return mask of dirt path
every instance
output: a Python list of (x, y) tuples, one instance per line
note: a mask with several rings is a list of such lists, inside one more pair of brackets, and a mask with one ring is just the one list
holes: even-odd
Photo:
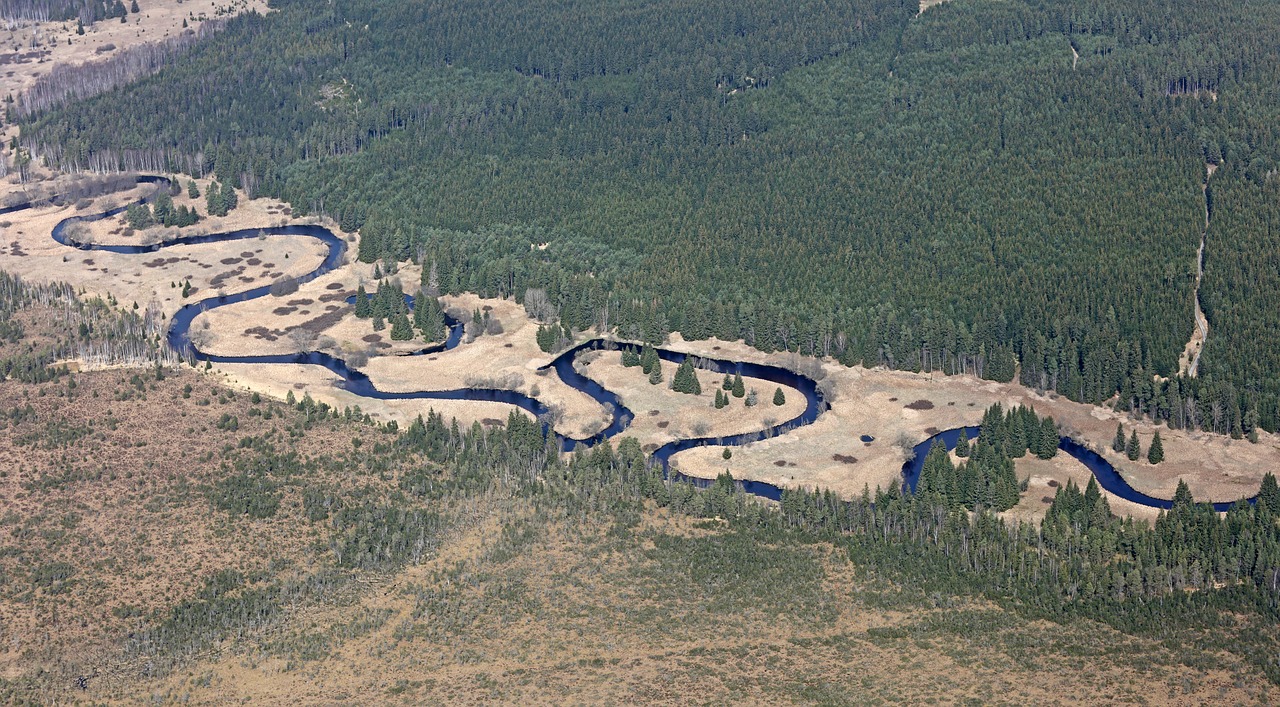
[(1197, 255), (1196, 283), (1194, 293), (1194, 312), (1195, 328), (1180, 358), (1179, 367), (1182, 374), (1191, 377), (1197, 377), (1199, 360), (1208, 332), (1208, 323), (1201, 306), (1200, 287), (1203, 275), (1203, 265), (1207, 234), (1211, 216), (1209, 208), (1208, 183), (1219, 166), (1207, 163), (1205, 183), (1202, 187), (1204, 195), (1204, 227)]
[(1073, 42), (1069, 42), (1069, 47), (1073, 55), (1072, 69), (1075, 70), (1077, 69), (1079, 58), (1079, 54)]

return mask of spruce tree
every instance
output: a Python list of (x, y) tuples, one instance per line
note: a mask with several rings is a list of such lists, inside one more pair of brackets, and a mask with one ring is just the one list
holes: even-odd
[(672, 379), (672, 389), (678, 392), (695, 395), (701, 395), (701, 387), (696, 374), (691, 357), (686, 357), (677, 370)]
[(1053, 458), (1057, 455), (1060, 439), (1056, 424), (1051, 417), (1046, 416), (1041, 422), (1040, 443), (1040, 447), (1036, 454), (1039, 459), (1049, 459)]
[(540, 325), (537, 331), (536, 338), (539, 347), (543, 352), (550, 353), (554, 350), (558, 337), (558, 327), (550, 325)]
[(392, 319), (392, 327), (390, 335), (391, 339), (403, 341), (412, 339), (414, 334), (412, 326), (406, 314), (398, 313)]
[(657, 385), (663, 383), (663, 375), (660, 365), (654, 365), (651, 370), (648, 377), (648, 382), (652, 385)]
[(369, 318), (371, 315), (371, 305), (366, 291), (363, 285), (359, 285), (357, 291), (355, 298), (355, 306), (354, 313), (357, 318)]
[(961, 458), (967, 458), (970, 453), (970, 446), (966, 430), (962, 427), (954, 449), (957, 456)]
[(1125, 448), (1125, 452), (1128, 459), (1135, 461), (1138, 460), (1141, 454), (1141, 446), (1135, 429), (1132, 433)]
[(187, 186), (187, 190), (189, 198), (196, 199), (201, 195), (198, 185), (194, 180), (189, 180)]
[(755, 407), (758, 403), (758, 394), (755, 388), (751, 388), (747, 394), (744, 403), (746, 407)]
[(1162, 441), (1159, 431), (1156, 431), (1149, 448), (1147, 456), (1148, 462), (1154, 465), (1161, 463), (1164, 459), (1164, 455)]
[(723, 460), (730, 460), (732, 457), (732, 451), (729, 447), (725, 447), (722, 453)]
[(1126, 451), (1126, 436), (1125, 436), (1122, 424), (1118, 423), (1115, 437), (1114, 438), (1112, 446), (1113, 451), (1120, 453)]
[(1268, 509), (1273, 517), (1280, 514), (1280, 487), (1277, 486), (1277, 481), (1275, 476), (1272, 472), (1268, 472), (1263, 476), (1256, 502), (1258, 507)]
[(652, 347), (646, 344), (642, 349), (640, 356), (640, 363), (643, 373), (650, 374), (655, 367), (660, 367), (660, 359), (656, 350)]
[(640, 366), (640, 356), (632, 349), (628, 348), (623, 350), (621, 356), (621, 362), (624, 367), (635, 367)]
[(727, 397), (724, 393), (723, 390), (717, 389), (715, 395), (714, 407), (717, 409), (722, 409), (728, 405), (728, 401)]
[(779, 386), (775, 391), (773, 398), (773, 404), (776, 406), (781, 406), (785, 405), (786, 401), (785, 395), (782, 389)]
[(733, 384), (731, 376), (727, 373), (725, 373), (721, 384), (721, 388), (726, 391), (731, 390)]
[(735, 374), (732, 386), (732, 396), (739, 398), (743, 398), (746, 394), (744, 382), (740, 374)]

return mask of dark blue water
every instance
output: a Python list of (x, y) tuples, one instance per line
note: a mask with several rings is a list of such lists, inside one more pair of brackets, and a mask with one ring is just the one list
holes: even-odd
[[(1170, 509), (1173, 501), (1146, 495), (1133, 488), (1110, 462), (1097, 453), (1069, 437), (1061, 437), (1058, 448), (1083, 464), (1096, 478), (1100, 487), (1113, 495), (1138, 504), (1159, 509)], [(925, 458), (935, 441), (942, 441), (948, 451), (955, 449), (961, 429), (965, 430), (966, 436), (971, 440), (975, 439), (980, 431), (980, 427), (963, 427), (940, 432), (914, 447), (914, 457), (904, 465), (902, 471), (904, 487), (914, 493)], [(1225, 512), (1237, 503), (1243, 502), (1252, 503), (1256, 502), (1256, 496), (1238, 501), (1212, 504), (1216, 511)]]
[[(342, 388), (359, 396), (387, 400), (439, 399), (496, 402), (514, 405), (544, 420), (550, 409), (538, 400), (516, 391), (472, 388), (438, 391), (390, 392), (378, 390), (364, 373), (347, 365), (342, 359), (317, 351), (290, 354), (249, 356), (220, 356), (201, 351), (191, 343), (188, 333), (192, 322), (201, 312), (269, 295), (269, 285), (234, 294), (207, 298), (181, 307), (171, 321), (167, 339), (172, 348), (192, 360), (219, 363), (305, 364), (322, 366), (342, 378)], [(66, 230), (72, 223), (97, 221), (124, 212), (127, 205), (101, 213), (67, 218), (55, 226), (51, 235), (56, 242), (83, 250), (145, 255), (170, 246), (216, 243), (271, 237), (304, 237), (317, 239), (327, 246), (327, 256), (317, 268), (296, 279), (300, 285), (328, 273), (343, 263), (348, 244), (326, 228), (310, 224), (250, 229), (188, 237), (150, 245), (100, 245), (71, 241)], [(669, 475), (671, 457), (678, 452), (705, 445), (740, 446), (813, 423), (828, 406), (813, 379), (777, 366), (698, 357), (701, 366), (717, 373), (737, 374), (795, 388), (805, 396), (806, 408), (798, 415), (764, 431), (719, 437), (686, 438), (665, 444), (651, 454)], [(564, 352), (542, 369), (554, 369), (565, 383), (589, 396), (611, 411), (611, 423), (592, 437), (577, 439), (555, 433), (562, 449), (569, 452), (581, 445), (592, 445), (625, 431), (635, 415), (622, 404), (620, 397), (574, 369), (574, 361), (582, 352), (609, 349), (640, 351), (638, 344), (594, 339)], [(1102, 488), (1122, 498), (1156, 508), (1170, 508), (1171, 501), (1148, 496), (1133, 489), (1105, 459), (1071, 439), (1062, 438), (1060, 448), (1090, 468)], [(914, 491), (925, 456), (935, 439), (941, 439), (952, 450), (959, 435), (959, 428), (939, 433), (916, 446), (914, 459), (903, 466), (904, 487)], [(418, 355), (450, 350), (461, 344), (463, 323), (445, 315), (450, 334), (445, 342), (413, 352)], [(747, 493), (774, 500), (781, 498), (781, 488), (764, 482), (744, 481), (739, 483)], [(156, 185), (153, 193), (134, 203), (150, 202), (160, 190), (170, 188), (170, 181), (162, 177), (140, 176), (136, 183)], [(657, 348), (660, 359), (679, 364), (688, 354)], [(704, 488), (714, 482), (675, 473), (677, 477)], [(34, 207), (30, 202), (0, 209), (0, 215)], [(965, 428), (971, 438), (976, 436), (978, 427)], [(1215, 509), (1226, 510), (1232, 503), (1214, 504)], [(875, 438), (862, 434), (864, 443)], [(406, 296), (407, 303), (412, 307), (412, 296)]]

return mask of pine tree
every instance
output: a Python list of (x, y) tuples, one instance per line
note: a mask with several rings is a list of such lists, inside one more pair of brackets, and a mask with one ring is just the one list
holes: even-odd
[(640, 356), (633, 349), (627, 348), (622, 351), (622, 365), (625, 367), (635, 367), (640, 366)]
[(136, 14), (140, 12), (140, 9), (137, 0), (132, 0), (130, 7), (130, 12)]
[(385, 329), (385, 323), (382, 317), (375, 315), (373, 319), (372, 325), (373, 331), (380, 331)]
[(206, 207), (207, 211), (210, 216), (225, 216), (229, 211), (223, 207), (222, 190), (218, 182), (214, 181), (210, 185), (209, 189), (206, 193)]
[(663, 383), (663, 375), (660, 365), (654, 365), (651, 370), (648, 377), (648, 382), (652, 385), (657, 385)]
[(728, 400), (723, 391), (724, 390), (716, 389), (715, 396), (714, 407), (717, 409), (722, 409), (728, 405)]
[(1056, 424), (1052, 417), (1047, 416), (1041, 421), (1040, 446), (1036, 453), (1037, 457), (1041, 459), (1052, 459), (1057, 455), (1060, 439)]
[(537, 331), (536, 338), (539, 347), (543, 352), (550, 353), (554, 350), (559, 336), (559, 328), (552, 325), (540, 325)]
[(725, 447), (723, 451), (722, 456), (724, 460), (730, 460), (732, 457), (732, 451), (729, 447)]
[(701, 395), (701, 386), (693, 366), (693, 361), (691, 357), (686, 357), (684, 361), (681, 363), (672, 379), (672, 389), (678, 392), (694, 395)]
[(371, 315), (371, 305), (366, 290), (362, 284), (358, 286), (355, 298), (355, 308), (354, 313), (357, 318), (369, 318)]
[(193, 180), (189, 180), (187, 186), (187, 190), (189, 198), (196, 199), (200, 197), (200, 191), (197, 183)]
[(743, 398), (746, 394), (744, 382), (740, 374), (735, 374), (732, 386), (732, 396), (739, 398)]
[(758, 394), (755, 388), (751, 388), (747, 394), (744, 403), (746, 407), (755, 407), (758, 403)]
[(786, 401), (785, 395), (782, 389), (779, 386), (775, 391), (773, 398), (773, 404), (776, 406), (781, 406), (785, 405)]
[(1120, 453), (1126, 451), (1126, 436), (1125, 436), (1122, 424), (1118, 423), (1115, 437), (1112, 446), (1113, 451)]
[(1125, 448), (1125, 452), (1128, 459), (1135, 461), (1138, 460), (1141, 454), (1141, 446), (1135, 429), (1132, 433)]
[(1164, 459), (1164, 455), (1162, 441), (1159, 431), (1157, 430), (1149, 447), (1147, 456), (1148, 462), (1154, 465), (1161, 463)]
[(721, 388), (726, 391), (728, 391), (732, 389), (733, 384), (731, 376), (727, 373), (725, 373), (721, 384)]
[(660, 359), (656, 349), (646, 344), (642, 349), (640, 356), (640, 361), (643, 373), (650, 374), (654, 368), (660, 366)]
[(962, 427), (954, 449), (957, 456), (961, 458), (967, 458), (970, 453), (970, 445), (967, 434), (967, 430)]
[(1258, 507), (1267, 508), (1273, 517), (1280, 514), (1280, 487), (1277, 486), (1277, 481), (1275, 476), (1272, 472), (1268, 472), (1263, 476), (1256, 502)]
[(161, 191), (154, 200), (153, 209), (153, 216), (156, 222), (166, 226), (173, 225), (174, 207), (173, 201), (170, 195), (166, 192)]
[(414, 334), (413, 328), (406, 314), (400, 313), (392, 317), (392, 327), (390, 335), (391, 339), (403, 341), (412, 339)]

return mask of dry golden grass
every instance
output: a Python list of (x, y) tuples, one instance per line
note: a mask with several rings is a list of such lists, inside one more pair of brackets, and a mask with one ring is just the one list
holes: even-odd
[(1179, 664), (1183, 656), (1159, 644), (1132, 638), (1088, 622), (1073, 626), (1028, 622), (982, 601), (946, 600), (941, 604), (865, 575), (827, 545), (759, 547), (765, 571), (733, 566), (732, 551), (741, 540), (715, 526), (657, 512), (646, 513), (630, 533), (537, 520), (527, 508), (501, 504), (481, 523), (443, 548), (434, 560), (379, 582), (353, 604), (316, 610), (265, 648), (241, 646), (187, 667), (158, 684), (144, 684), (112, 696), (125, 700), (150, 693), (203, 705), (245, 701), (262, 704), (341, 704), (353, 701), (398, 704), (602, 704), (956, 702), (1027, 704), (1224, 701), (1254, 704), (1266, 694), (1252, 671), (1229, 657), (1214, 656), (1219, 667), (1202, 671)]

